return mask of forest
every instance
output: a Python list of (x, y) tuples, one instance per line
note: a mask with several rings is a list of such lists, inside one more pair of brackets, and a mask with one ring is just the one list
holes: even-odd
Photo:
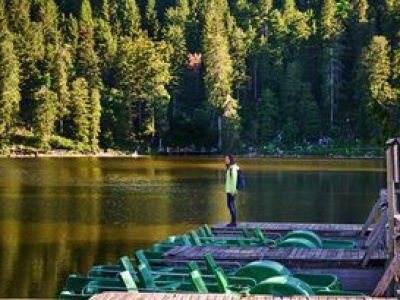
[(1, 0), (0, 5), (0, 153), (8, 153), (16, 145), (36, 148), (44, 152), (54, 149), (95, 152), (110, 149), (145, 152), (172, 149), (186, 149), (192, 151), (247, 151), (254, 148), (263, 151), (327, 144), (381, 145), (386, 139), (400, 134), (400, 1), (395, 0)]

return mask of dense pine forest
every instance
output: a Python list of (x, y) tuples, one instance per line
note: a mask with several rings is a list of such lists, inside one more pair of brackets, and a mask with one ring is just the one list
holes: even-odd
[(214, 151), (239, 151), (245, 149), (283, 149), (325, 143), (354, 143), (370, 145), (400, 134), (400, 1), (395, 0), (109, 0), (1, 0), (0, 5), (0, 149), (5, 154), (18, 144), (43, 150), (62, 149), (81, 151), (97, 151), (101, 149), (143, 150), (168, 148)]

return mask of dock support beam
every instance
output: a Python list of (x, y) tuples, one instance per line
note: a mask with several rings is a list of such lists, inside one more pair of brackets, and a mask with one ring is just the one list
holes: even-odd
[(396, 138), (397, 139), (391, 139), (387, 141), (386, 159), (387, 177), (387, 189), (388, 211), (388, 222), (389, 228), (388, 232), (389, 236), (388, 238), (389, 242), (388, 246), (390, 257), (393, 258), (396, 254), (400, 253), (399, 245), (397, 241), (399, 216), (397, 198), (396, 189), (396, 185), (399, 181), (398, 149), (398, 146), (400, 142), (400, 139)]
[[(386, 144), (387, 145), (386, 156), (387, 180), (388, 220), (388, 239), (389, 261), (392, 261), (394, 265), (396, 265), (396, 261), (400, 259), (400, 217), (396, 189), (396, 184), (399, 183), (399, 169), (398, 150), (400, 142), (400, 138), (394, 138), (388, 140)], [(391, 289), (394, 295), (396, 293), (400, 274), (400, 270), (396, 270), (393, 275), (395, 283)]]

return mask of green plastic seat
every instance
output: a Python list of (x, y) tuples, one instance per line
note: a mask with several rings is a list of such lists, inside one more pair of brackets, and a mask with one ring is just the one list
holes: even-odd
[(124, 284), (127, 292), (134, 293), (138, 293), (138, 288), (134, 279), (131, 273), (127, 271), (124, 271), (119, 273), (119, 276)]
[(123, 256), (121, 257), (120, 257), (119, 261), (124, 270), (130, 272), (131, 274), (135, 274), (136, 272), (135, 268), (134, 267), (131, 262), (130, 258), (127, 256)]
[(197, 263), (193, 261), (190, 261), (188, 265), (190, 270), (190, 277), (192, 281), (193, 285), (195, 289), (198, 293), (208, 293), (208, 289), (202, 277), (202, 275), (199, 267)]
[[(128, 291), (126, 287), (120, 280), (112, 282), (110, 281), (106, 282), (99, 280), (92, 280), (86, 285), (82, 291), (82, 294), (92, 294), (92, 295), (108, 291), (124, 291), (124, 292)], [(132, 290), (131, 291), (137, 292), (137, 286), (135, 290), (130, 289)]]
[(242, 233), (243, 237), (248, 238), (254, 238), (254, 236), (247, 227), (243, 227), (242, 229)]
[(65, 299), (83, 298), (86, 299), (95, 294), (100, 293), (106, 291), (115, 291), (134, 292), (138, 292), (137, 286), (132, 276), (128, 271), (123, 271), (125, 272), (120, 272), (116, 278), (101, 278), (82, 276), (68, 276), (67, 283), (63, 290), (60, 294), (60, 298)]
[(78, 300), (87, 300), (89, 299), (94, 295), (90, 294), (74, 294), (68, 291), (61, 291), (58, 297), (58, 299)]
[(197, 229), (198, 235), (201, 238), (213, 237), (214, 236), (209, 236), (203, 227), (199, 227), (198, 231)]
[(260, 282), (271, 277), (280, 276), (290, 276), (291, 272), (284, 266), (278, 262), (266, 260), (267, 261), (258, 261), (250, 263), (241, 268), (233, 274), (237, 276), (248, 277), (253, 278), (256, 282)]
[(289, 276), (276, 276), (267, 279), (261, 282), (254, 287), (248, 292), (251, 294), (267, 294), (275, 296), (291, 296), (295, 295), (312, 296), (316, 294), (307, 284), (300, 280), (296, 278)]
[(100, 277), (104, 278), (108, 277), (111, 278), (115, 278), (118, 274), (119, 272), (123, 271), (123, 267), (121, 265), (117, 264), (118, 265), (96, 265), (91, 267), (87, 273), (88, 277)]
[[(219, 265), (218, 265), (211, 254), (207, 253), (208, 254), (205, 254), (203, 258), (204, 258), (206, 265), (207, 268), (210, 274), (214, 274), (214, 270), (218, 268), (223, 268)], [(237, 270), (241, 268), (241, 265), (238, 263), (233, 262), (228, 265), (227, 266), (224, 270), (229, 276), (234, 275)]]
[(315, 244), (318, 248), (333, 249), (352, 249), (356, 248), (357, 244), (353, 241), (349, 240), (341, 240), (325, 239), (321, 239), (317, 234), (312, 231), (308, 230), (297, 230), (290, 232), (284, 236), (280, 241), (292, 238), (303, 238), (308, 240)]
[(224, 293), (235, 293), (246, 294), (250, 288), (256, 284), (256, 281), (252, 278), (245, 277), (234, 275), (227, 275), (224, 270), (217, 264), (211, 254), (205, 254), (204, 257), (207, 266), (212, 273), (215, 277), (218, 285), (219, 292)]
[(215, 236), (211, 229), (208, 225), (209, 224), (205, 224), (201, 227), (205, 230), (204, 231), (208, 237), (213, 237)]
[(216, 246), (250, 246), (269, 245), (274, 243), (274, 241), (264, 237), (261, 239), (260, 237), (250, 238), (240, 237), (236, 236), (224, 237), (215, 236), (211, 237), (199, 237), (197, 233), (193, 230), (188, 233), (190, 241), (191, 241), (192, 245), (197, 246), (205, 246), (209, 245)]
[(229, 240), (217, 237), (206, 237), (200, 238), (197, 233), (193, 230), (190, 230), (188, 234), (190, 240), (193, 246), (205, 246), (209, 245), (216, 246), (235, 245), (240, 246), (244, 246), (244, 242), (243, 244), (241, 240)]
[(259, 243), (265, 245), (275, 245), (276, 242), (273, 240), (266, 237), (265, 236), (260, 228), (258, 228), (258, 227), (254, 229), (254, 235), (258, 240)]
[(138, 270), (139, 287), (142, 288), (149, 290), (156, 291), (176, 291), (180, 288), (181, 284), (181, 282), (175, 281), (157, 281), (156, 283), (155, 279), (151, 273), (150, 269), (144, 264), (140, 263), (137, 268)]
[(216, 279), (219, 292), (227, 294), (248, 294), (251, 287), (247, 286), (238, 284), (234, 285), (228, 281), (228, 279), (226, 275), (221, 268), (218, 268), (214, 270), (214, 272)]
[(334, 274), (319, 274), (303, 273), (299, 273), (297, 274), (293, 274), (292, 276), (301, 280), (307, 283), (314, 291), (323, 290), (329, 291), (330, 290), (338, 290), (342, 287), (341, 286), (338, 276)]
[[(143, 250), (137, 250), (134, 255), (137, 262), (139, 264), (141, 263), (146, 264), (149, 269), (159, 272), (173, 272), (175, 268), (171, 267), (159, 266), (155, 268), (152, 266), (150, 264), (148, 260), (145, 255)], [(187, 269), (186, 270), (187, 272)]]
[(322, 240), (323, 244), (323, 248), (328, 249), (353, 249), (357, 248), (357, 245), (355, 241), (345, 240), (332, 240), (324, 239)]
[(79, 275), (75, 274), (69, 274), (67, 278), (65, 286), (63, 288), (63, 292), (65, 292), (66, 296), (68, 293), (73, 294), (80, 293), (85, 285), (91, 280), (94, 278), (88, 279), (88, 277), (83, 277)]
[(189, 246), (193, 245), (191, 241), (189, 239), (188, 235), (185, 234), (178, 237), (174, 237), (173, 239), (168, 239), (164, 241), (156, 243), (151, 246), (150, 251), (156, 252), (163, 253), (177, 246)]
[(283, 240), (289, 239), (292, 238), (302, 238), (308, 240), (314, 244), (315, 244), (317, 248), (323, 248), (323, 243), (320, 237), (315, 233), (311, 231), (307, 230), (294, 230), (285, 235), (282, 239)]
[(276, 246), (281, 248), (284, 247), (304, 248), (311, 248), (309, 249), (315, 248), (319, 248), (312, 242), (304, 238), (300, 238), (290, 237), (292, 238), (288, 238), (281, 240), (283, 241), (278, 242)]
[(255, 279), (258, 283), (263, 281), (269, 278), (279, 276), (291, 276), (301, 280), (306, 283), (314, 290), (324, 289), (327, 290), (340, 289), (340, 284), (339, 280), (337, 276), (333, 274), (310, 274), (306, 273), (292, 274), (286, 267), (281, 264), (277, 262), (268, 260), (258, 261), (250, 263), (238, 270), (234, 275), (236, 276), (249, 277)]

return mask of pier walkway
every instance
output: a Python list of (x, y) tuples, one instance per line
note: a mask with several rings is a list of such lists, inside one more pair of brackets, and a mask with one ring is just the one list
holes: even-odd
[(241, 295), (215, 294), (188, 294), (178, 293), (180, 294), (172, 293), (124, 293), (108, 292), (93, 296), (90, 300), (187, 300), (185, 299), (194, 300), (284, 300), (353, 300), (381, 300), (385, 299), (390, 300), (396, 300), (396, 298), (388, 298), (359, 297), (334, 296), (308, 296), (278, 297), (262, 295), (247, 295), (249, 296)]
[(225, 223), (216, 224), (213, 228), (213, 232), (219, 235), (228, 234), (232, 233), (239, 232), (244, 228), (252, 229), (259, 228), (265, 233), (268, 234), (274, 233), (279, 234), (284, 234), (290, 231), (295, 230), (311, 230), (316, 233), (322, 237), (356, 237), (360, 236), (362, 231), (363, 225), (361, 224), (329, 224), (307, 223), (283, 222), (285, 223), (277, 222), (241, 222), (237, 228), (227, 227)]

